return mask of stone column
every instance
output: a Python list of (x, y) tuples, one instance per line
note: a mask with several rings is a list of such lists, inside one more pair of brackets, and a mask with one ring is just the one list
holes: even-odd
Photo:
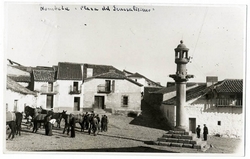
[(186, 117), (184, 108), (186, 101), (186, 82), (179, 82), (177, 83), (176, 84), (176, 98), (177, 96), (176, 103), (176, 127), (177, 129), (188, 130), (188, 128), (186, 120), (187, 120)]

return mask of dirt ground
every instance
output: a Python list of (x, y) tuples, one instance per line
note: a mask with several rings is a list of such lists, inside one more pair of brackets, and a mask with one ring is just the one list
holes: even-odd
[[(23, 123), (22, 128), (22, 132), (21, 136), (17, 136), (12, 140), (6, 140), (4, 153), (33, 152), (42, 153), (51, 152), (119, 152), (127, 152), (150, 153), (163, 153), (167, 154), (172, 153), (196, 153), (202, 154), (206, 153), (227, 154), (237, 154), (241, 140), (239, 139), (233, 139), (210, 136), (208, 138), (208, 145), (212, 145), (207, 151), (203, 152), (204, 151), (188, 148), (181, 148), (164, 146), (152, 145), (150, 141), (155, 141), (167, 131), (147, 126), (140, 126), (144, 124), (131, 124), (135, 119), (131, 117), (127, 117), (119, 115), (108, 115), (109, 119), (108, 132), (101, 132), (96, 136), (88, 134), (86, 130), (81, 133), (79, 127), (77, 127), (76, 132), (76, 138), (70, 138), (67, 134), (63, 134), (63, 128), (59, 129), (55, 128), (54, 127), (52, 136), (44, 136), (45, 132), (43, 128), (39, 129), (37, 133), (32, 133), (32, 129), (27, 129), (27, 126)], [(64, 122), (62, 122), (62, 128)], [(5, 131), (8, 133), (10, 131)]]

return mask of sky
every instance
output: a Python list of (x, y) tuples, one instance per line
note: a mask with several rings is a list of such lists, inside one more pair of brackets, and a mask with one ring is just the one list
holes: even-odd
[[(121, 70), (126, 70), (132, 72), (137, 72), (156, 82), (160, 82), (164, 86), (169, 82), (175, 81), (168, 75), (176, 73), (175, 54), (174, 50), (182, 39), (189, 50), (189, 54), (191, 57), (191, 62), (187, 64), (187, 72), (195, 77), (188, 82), (205, 82), (207, 76), (218, 76), (218, 80), (231, 79), (243, 79), (245, 74), (246, 38), (246, 5), (205, 5), (151, 4), (135, 4), (131, 3), (127, 4), (115, 3), (54, 3), (18, 3), (10, 2), (5, 4), (4, 29), (4, 57), (26, 66), (51, 66), (56, 65), (60, 62), (70, 62), (111, 65)], [(121, 9), (132, 9), (136, 7), (148, 12), (138, 11), (117, 11)], [(111, 10), (102, 10), (103, 6), (107, 7)], [(65, 10), (68, 7), (69, 11)]]

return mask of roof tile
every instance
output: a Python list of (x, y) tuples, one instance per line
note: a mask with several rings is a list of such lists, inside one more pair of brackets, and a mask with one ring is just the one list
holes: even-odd
[(59, 62), (58, 65), (58, 70), (57, 79), (60, 80), (82, 80), (82, 73), (81, 64), (73, 63), (67, 63)]

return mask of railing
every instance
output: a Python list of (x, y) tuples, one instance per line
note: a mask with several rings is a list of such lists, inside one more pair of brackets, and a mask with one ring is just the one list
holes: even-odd
[(217, 104), (216, 102), (217, 106), (235, 106), (242, 107), (242, 99), (217, 99)]
[(41, 89), (40, 92), (44, 94), (57, 94), (59, 89), (59, 85), (57, 85), (53, 86), (52, 90), (51, 87), (46, 86), (48, 85), (43, 85), (42, 87), (41, 85)]
[(111, 91), (109, 87), (108, 86), (104, 84), (105, 85), (101, 84), (97, 86), (97, 92), (100, 93), (110, 93)]
[(69, 94), (81, 94), (81, 90), (79, 90), (75, 88), (71, 85), (70, 88)]

